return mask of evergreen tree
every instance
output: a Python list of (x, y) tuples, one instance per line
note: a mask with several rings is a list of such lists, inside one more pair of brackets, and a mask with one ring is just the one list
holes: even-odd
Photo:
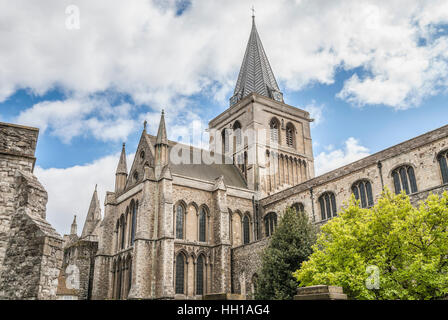
[(284, 213), (277, 228), (271, 237), (269, 245), (264, 251), (262, 257), (262, 267), (259, 273), (255, 288), (255, 299), (261, 299), (272, 300), (277, 299), (281, 300), (288, 299), (292, 299), (296, 293), (298, 285), (293, 276), (293, 272), (299, 268), (302, 262), (306, 260), (312, 253), (312, 247), (316, 240), (316, 233), (315, 228), (309, 219), (306, 213), (302, 211), (297, 212), (295, 209), (289, 208)]

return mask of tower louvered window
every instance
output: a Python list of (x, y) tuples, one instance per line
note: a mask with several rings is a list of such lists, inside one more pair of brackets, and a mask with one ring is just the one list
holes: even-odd
[(178, 205), (176, 208), (176, 238), (179, 239), (183, 239), (184, 221), (184, 208), (182, 205)]
[(334, 193), (330, 192), (326, 192), (320, 196), (318, 201), (319, 201), (321, 212), (321, 219), (324, 220), (331, 219), (329, 218), (334, 217), (337, 215), (337, 211), (335, 197)]
[(274, 143), (278, 143), (279, 139), (279, 123), (277, 119), (273, 118), (270, 123), (270, 134), (271, 142)]
[(206, 213), (204, 208), (202, 208), (200, 209), (199, 218), (199, 241), (204, 242), (206, 241)]
[(352, 185), (352, 191), (354, 195), (357, 200), (360, 200), (360, 204), (362, 208), (365, 208), (373, 206), (373, 202), (372, 187), (370, 182), (366, 180), (360, 180)]
[(442, 181), (444, 184), (448, 183), (448, 167), (447, 163), (448, 155), (448, 149), (437, 156), (440, 167), (442, 176)]
[(250, 225), (249, 218), (246, 214), (243, 219), (243, 236), (244, 244), (248, 244), (250, 241)]
[(403, 189), (406, 194), (414, 193), (418, 191), (416, 181), (414, 170), (412, 166), (405, 165), (395, 169), (392, 173), (392, 176), (394, 183), (395, 194), (399, 194)]
[(181, 253), (179, 253), (176, 258), (176, 274), (175, 289), (175, 293), (178, 294), (184, 294), (184, 278), (185, 266), (184, 255)]
[(286, 128), (286, 142), (287, 146), (293, 148), (294, 146), (294, 134), (295, 130), (292, 124), (290, 123), (289, 123)]
[(204, 260), (202, 255), (200, 255), (197, 260), (196, 279), (196, 295), (203, 295), (204, 293)]

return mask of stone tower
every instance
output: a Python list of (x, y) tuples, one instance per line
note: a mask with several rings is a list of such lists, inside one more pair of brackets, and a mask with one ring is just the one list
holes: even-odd
[[(310, 127), (311, 118), (308, 112), (284, 103), (283, 96), (278, 85), (259, 36), (253, 15), (252, 20), (252, 28), (233, 96), (230, 99), (230, 108), (209, 122), (209, 129), (211, 136), (211, 143), (217, 152), (221, 151), (237, 165), (247, 182), (249, 188), (256, 191), (259, 198), (293, 186), (314, 177), (314, 165)], [(217, 141), (222, 142), (221, 150), (215, 145)]]

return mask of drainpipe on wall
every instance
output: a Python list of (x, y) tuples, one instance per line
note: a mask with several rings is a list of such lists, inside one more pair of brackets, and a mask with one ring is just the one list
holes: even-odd
[(310, 190), (311, 200), (312, 209), (312, 213), (313, 223), (315, 223), (315, 217), (314, 202), (314, 198), (313, 189), (311, 186)]
[(381, 182), (382, 190), (384, 190), (384, 182), (382, 172), (382, 163), (383, 162), (379, 161), (378, 160), (377, 165), (379, 172)]

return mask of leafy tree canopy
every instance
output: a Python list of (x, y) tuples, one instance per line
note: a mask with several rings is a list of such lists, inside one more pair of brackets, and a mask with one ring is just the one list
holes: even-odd
[(294, 275), (301, 287), (320, 284), (341, 286), (351, 299), (434, 299), (446, 296), (448, 291), (448, 193), (446, 192), (441, 196), (431, 195), (417, 207), (413, 207), (405, 194), (393, 195), (386, 189), (377, 204), (369, 209), (362, 209), (353, 197), (339, 215), (322, 227), (316, 244), (313, 248), (314, 252)]

